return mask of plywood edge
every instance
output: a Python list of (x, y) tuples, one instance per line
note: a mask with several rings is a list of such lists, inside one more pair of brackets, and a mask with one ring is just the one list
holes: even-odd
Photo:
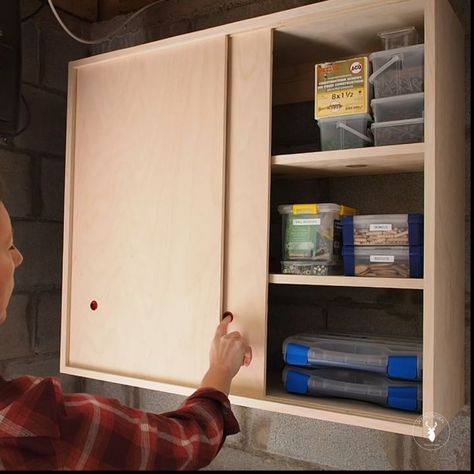
[(62, 275), (61, 327), (60, 354), (60, 367), (66, 366), (68, 360), (69, 340), (69, 331), (71, 274), (70, 263), (72, 258), (73, 212), (73, 191), (75, 132), (77, 76), (77, 72), (71, 64), (69, 66), (68, 85), (67, 120), (66, 139), (65, 162), (64, 216), (63, 231), (63, 250)]
[(269, 278), (269, 283), (278, 284), (291, 284), (304, 285), (327, 286), (357, 287), (380, 288), (418, 289), (421, 290), (424, 288), (424, 280), (421, 278), (387, 278), (365, 277), (337, 276), (293, 275), (287, 274), (271, 274)]
[(407, 144), (369, 147), (356, 149), (323, 151), (290, 154), (276, 155), (272, 155), (272, 167), (281, 166), (301, 168), (312, 168), (325, 169), (356, 167), (365, 165), (364, 171), (371, 166), (376, 166), (380, 168), (382, 166), (390, 167), (399, 172), (416, 170), (423, 171), (424, 159), (424, 143), (418, 143), (414, 144)]
[(464, 185), (465, 160), (464, 95), (458, 91), (464, 91), (464, 34), (458, 19), (452, 10), (447, 0), (434, 2), (427, 0), (425, 15), (425, 95), (431, 99), (425, 101), (425, 142), (426, 148), (425, 177), (425, 283), (423, 328), (424, 336), (424, 405), (427, 413), (438, 413), (449, 421), (464, 407), (464, 368), (465, 284)]
[(120, 384), (147, 389), (166, 392), (178, 395), (187, 396), (191, 395), (199, 387), (189, 387), (155, 381), (137, 377), (131, 377), (83, 368), (78, 367), (66, 364), (61, 365), (61, 372), (70, 375), (98, 380), (108, 382)]
[(397, 421), (397, 415), (378, 417), (369, 409), (364, 414), (352, 412), (350, 402), (348, 402), (347, 409), (337, 411), (334, 405), (328, 403), (326, 408), (321, 408), (297, 405), (279, 397), (271, 396), (267, 396), (262, 399), (242, 397), (231, 395), (229, 398), (232, 404), (284, 414), (299, 416), (324, 421), (333, 422), (372, 429), (397, 433), (406, 435), (423, 436), (423, 430), (414, 424), (416, 419), (419, 415), (412, 415), (400, 414), (400, 421)]

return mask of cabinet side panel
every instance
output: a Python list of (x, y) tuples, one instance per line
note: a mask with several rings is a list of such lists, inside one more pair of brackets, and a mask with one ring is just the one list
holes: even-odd
[[(187, 386), (197, 386), (207, 368), (210, 343), (220, 316), (222, 302), (223, 228), (227, 38), (219, 37), (166, 48), (147, 50), (80, 67), (77, 71), (76, 103), (72, 214), (73, 234), (69, 241), (70, 250), (70, 298), (68, 365), (93, 371)], [(91, 301), (96, 301), (97, 309), (91, 310)]]
[(465, 235), (464, 231), (465, 197), (465, 146), (464, 119), (465, 115), (464, 92), (464, 40), (461, 26), (447, 0), (428, 1), (426, 3), (425, 30), (425, 141), (426, 145), (425, 170), (425, 299), (424, 331), (425, 350), (424, 373), (424, 409), (451, 419), (464, 404), (464, 344), (465, 282)]
[(61, 323), (60, 360), (60, 371), (64, 371), (69, 362), (69, 333), (70, 299), (71, 256), (72, 244), (72, 205), (73, 185), (74, 181), (73, 176), (73, 160), (75, 145), (76, 92), (77, 79), (76, 68), (69, 62), (68, 71), (68, 89), (67, 112), (66, 151), (65, 152), (65, 181), (64, 204), (63, 247), (62, 280)]
[(272, 33), (269, 28), (233, 36), (229, 39), (229, 68), (227, 158), (225, 265), (224, 270), (224, 308), (233, 312), (235, 318), (231, 328), (240, 331), (248, 339), (253, 351), (252, 365), (241, 369), (232, 386), (232, 394), (258, 397), (263, 395), (265, 382), (266, 324), (267, 302), (270, 176), (271, 157), (270, 134), (272, 55)]

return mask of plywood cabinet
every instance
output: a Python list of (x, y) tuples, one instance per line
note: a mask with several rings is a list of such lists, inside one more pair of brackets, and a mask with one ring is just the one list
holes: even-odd
[[(224, 309), (236, 314), (234, 327), (246, 336), (253, 348), (253, 363), (240, 371), (232, 386), (231, 402), (247, 406), (406, 434), (428, 435), (416, 422), (417, 415), (347, 400), (315, 399), (290, 395), (281, 388), (280, 364), (273, 359), (285, 326), (271, 310), (272, 290), (303, 285), (321, 292), (330, 287), (339, 292), (389, 290), (415, 293), (420, 297), (423, 341), (423, 414), (438, 413), (450, 420), (464, 404), (464, 169), (463, 98), (455, 92), (463, 89), (463, 33), (448, 1), (414, 0), (330, 0), (320, 3), (76, 61), (70, 64), (65, 214), (61, 370), (66, 373), (187, 395), (192, 393), (206, 369), (210, 339)], [(274, 234), (270, 230), (278, 179), (290, 181), (305, 178), (328, 180), (341, 176), (380, 179), (392, 174), (421, 176), (423, 190), (416, 204), (424, 215), (424, 279), (361, 278), (341, 276), (317, 277), (279, 274), (271, 265)], [(291, 152), (272, 156), (272, 107), (314, 100), (314, 63), (381, 49), (376, 32), (409, 25), (417, 26), (425, 43), (425, 143), (323, 152)], [(394, 182), (393, 195), (403, 190)]]

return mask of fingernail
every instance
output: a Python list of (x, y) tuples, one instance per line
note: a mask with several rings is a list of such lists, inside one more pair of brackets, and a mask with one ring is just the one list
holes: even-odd
[(231, 317), (231, 322), (233, 319), (233, 314), (229, 311), (225, 311), (223, 314), (223, 319), (230, 315)]

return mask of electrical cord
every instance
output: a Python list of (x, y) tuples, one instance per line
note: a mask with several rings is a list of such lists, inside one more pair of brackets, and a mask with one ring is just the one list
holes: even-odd
[(66, 26), (61, 19), (57, 12), (52, 0), (47, 0), (52, 11), (57, 20), (66, 33), (74, 39), (79, 42), (85, 44), (98, 44), (107, 41), (127, 24), (133, 19), (140, 14), (149, 8), (150, 8), (166, 0), (157, 0), (150, 4), (143, 7), (135, 13), (118, 27), (106, 36), (95, 40), (88, 40), (80, 38), (72, 33)]
[[(132, 20), (149, 8), (150, 8), (166, 0), (157, 0), (150, 4), (140, 9), (118, 27), (106, 36), (95, 40), (86, 40), (78, 37), (71, 32), (65, 25), (59, 16), (52, 0), (47, 0), (52, 11), (57, 20), (64, 30), (74, 39), (79, 42), (86, 44), (98, 44), (108, 40), (116, 33)], [(31, 116), (30, 109), (22, 92), (21, 94), (21, 99), (25, 107), (27, 119), (24, 125), (12, 135), (5, 137), (0, 138), (7, 139), (13, 138), (24, 132), (31, 122)], [(38, 0), (42, 3), (34, 12), (21, 19), (22, 23), (27, 21), (40, 12), (40, 10), (44, 7), (46, 0)]]

